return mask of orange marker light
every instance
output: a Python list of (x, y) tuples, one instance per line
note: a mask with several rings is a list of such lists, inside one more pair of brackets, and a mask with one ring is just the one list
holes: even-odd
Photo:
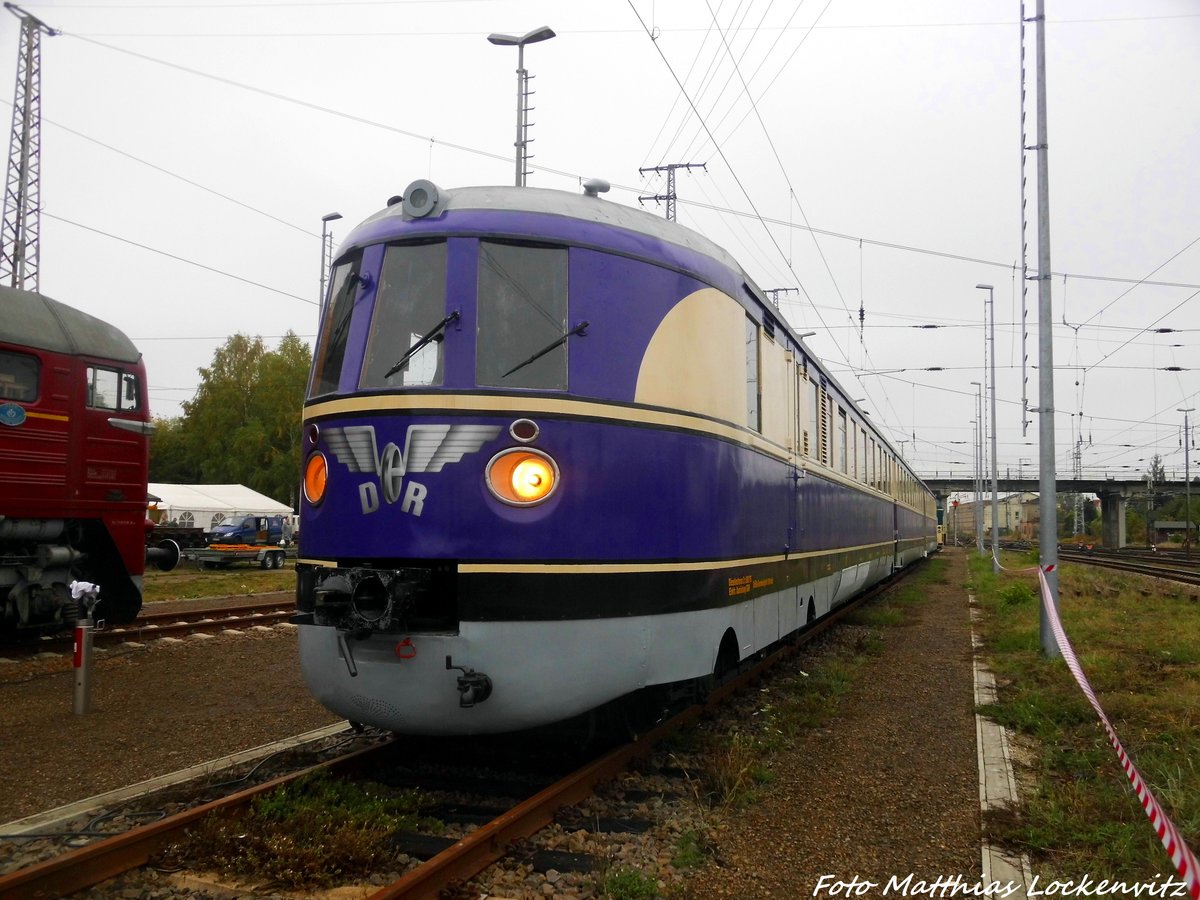
[(306, 462), (303, 485), (305, 496), (311, 504), (316, 505), (322, 501), (326, 490), (328, 473), (327, 462), (323, 454), (319, 451), (313, 453)]
[(486, 476), (488, 487), (496, 498), (510, 505), (525, 506), (540, 503), (552, 494), (558, 483), (558, 467), (552, 459), (541, 452), (525, 449), (511, 449), (500, 453), (491, 460), (488, 466)]

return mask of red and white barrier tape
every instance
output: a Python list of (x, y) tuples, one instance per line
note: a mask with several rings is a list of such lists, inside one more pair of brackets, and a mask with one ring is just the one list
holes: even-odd
[(1184, 878), (1191, 900), (1200, 900), (1200, 866), (1195, 855), (1183, 840), (1174, 824), (1161, 807), (1123, 747), (1080, 665), (1066, 634), (1054, 605), (1045, 574), (1039, 566), (1038, 573), (1042, 603), (1063, 658), (1100, 719), (1127, 775), (1152, 825), (1178, 872)]

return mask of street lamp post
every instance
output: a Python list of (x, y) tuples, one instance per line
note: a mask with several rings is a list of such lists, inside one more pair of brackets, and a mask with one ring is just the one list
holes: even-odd
[(515, 186), (525, 186), (526, 134), (526, 108), (525, 101), (526, 95), (527, 73), (523, 64), (523, 51), (526, 44), (539, 42), (555, 37), (555, 32), (546, 25), (519, 36), (495, 33), (488, 35), (488, 41), (496, 45), (507, 46), (516, 46), (518, 50), (517, 85), (517, 108), (515, 170)]
[(1191, 544), (1190, 535), (1191, 519), (1190, 496), (1190, 447), (1189, 414), (1195, 408), (1181, 408), (1176, 411), (1184, 412), (1184, 428), (1183, 439), (1185, 454), (1185, 513), (1184, 517), (1185, 529), (1185, 535), (1184, 539), (1186, 559), (1190, 561), (1191, 555)]
[(324, 304), (328, 258), (330, 251), (330, 236), (328, 228), (330, 222), (342, 218), (341, 213), (332, 212), (322, 217), (321, 258), (319, 304)]
[(976, 465), (975, 488), (976, 522), (976, 534), (978, 555), (983, 556), (983, 522), (982, 518), (983, 478), (983, 424), (982, 383), (973, 380), (971, 384), (977, 387), (976, 420)]
[(997, 544), (998, 512), (997, 427), (995, 353), (995, 323), (992, 285), (977, 284), (975, 288), (988, 291), (987, 305), (989, 310), (989, 337), (991, 348), (989, 356), (990, 368), (991, 406), (990, 410), (991, 426), (991, 446), (992, 526), (991, 530), (993, 565), (994, 572), (999, 570), (999, 564)]

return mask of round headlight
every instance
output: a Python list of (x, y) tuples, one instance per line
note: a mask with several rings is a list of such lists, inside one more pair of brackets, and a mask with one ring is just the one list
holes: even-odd
[(304, 472), (303, 487), (306, 499), (313, 505), (318, 505), (323, 499), (326, 490), (328, 473), (326, 457), (320, 451), (312, 453), (306, 463)]
[(558, 484), (559, 470), (553, 459), (539, 451), (524, 448), (502, 451), (489, 462), (486, 472), (486, 479), (489, 489), (496, 498), (507, 504), (518, 506), (529, 506), (542, 502), (552, 495)]

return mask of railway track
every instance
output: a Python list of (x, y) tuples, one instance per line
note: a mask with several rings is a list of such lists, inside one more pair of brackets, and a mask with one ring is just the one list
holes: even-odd
[[(704, 702), (687, 706), (643, 736), (603, 753), (521, 800), (370, 895), (374, 898), (435, 897), (449, 885), (467, 881), (552, 822), (565, 810), (587, 798), (597, 786), (619, 774), (635, 760), (648, 756), (665, 737), (724, 703), (732, 694), (761, 679), (774, 666), (795, 654), (798, 649), (882, 592), (896, 586), (903, 578), (880, 585), (821, 621), (769, 655), (743, 667), (739, 674), (711, 691)], [(283, 775), (217, 800), (200, 803), (156, 822), (77, 848), (0, 877), (0, 900), (11, 897), (56, 896), (86, 889), (120, 874), (147, 864), (162, 848), (179, 840), (184, 833), (207, 817), (236, 815), (262, 795), (321, 769), (341, 778), (369, 771), (375, 779), (399, 750), (408, 756), (413, 749), (402, 740), (389, 738), (385, 742)]]
[(1063, 561), (1107, 568), (1164, 579), (1195, 586), (1200, 586), (1200, 571), (1194, 566), (1188, 569), (1182, 559), (1153, 563), (1143, 558), (1131, 559), (1113, 555), (1059, 550), (1059, 558)]
[[(130, 642), (141, 642), (167, 637), (179, 637), (197, 633), (216, 633), (259, 626), (270, 626), (288, 620), (294, 613), (292, 594), (285, 593), (234, 605), (174, 609), (165, 611), (144, 610), (134, 621), (126, 625), (100, 628), (93, 631), (93, 644), (97, 647), (107, 647)], [(4, 654), (30, 656), (41, 653), (71, 653), (73, 645), (73, 635), (70, 631), (33, 641), (3, 646)]]

